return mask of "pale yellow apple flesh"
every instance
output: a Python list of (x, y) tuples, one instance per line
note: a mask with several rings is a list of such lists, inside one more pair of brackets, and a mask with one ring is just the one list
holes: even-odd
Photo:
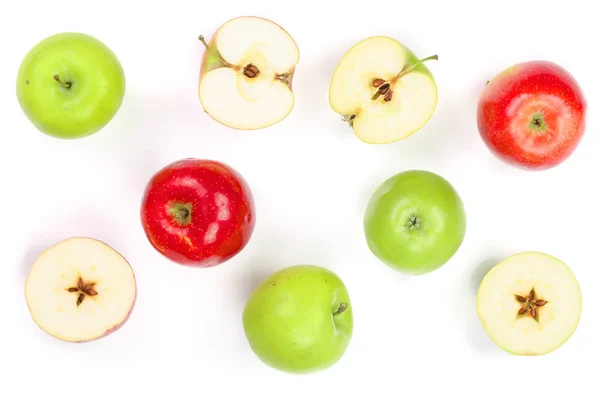
[[(416, 132), (426, 124), (431, 117), (437, 105), (438, 98), (437, 87), (432, 75), (423, 64), (416, 65), (419, 61), (410, 50), (394, 39), (382, 36), (376, 36), (364, 40), (355, 45), (343, 56), (335, 70), (330, 84), (329, 99), (332, 109), (350, 122), (357, 136), (362, 140), (369, 143), (389, 143), (401, 140)], [(374, 100), (373, 96), (379, 89), (372, 84), (377, 78), (389, 83), (393, 95), (387, 102), (382, 95)]]
[(549, 353), (557, 349), (567, 342), (577, 329), (582, 310), (582, 293), (578, 282), (572, 270), (561, 261), (547, 254), (532, 251), (517, 254), (502, 261), (488, 272), (480, 284), (476, 301), (477, 313), (484, 329), (491, 339), (501, 348), (510, 354), (535, 356)]
[(278, 25), (266, 19), (255, 17), (241, 17), (230, 20), (220, 27), (208, 45), (207, 54), (203, 63), (198, 91), (200, 101), (204, 109), (212, 118), (225, 125), (237, 129), (250, 130), (268, 127), (283, 120), (293, 109), (295, 100), (292, 88), (293, 73), (299, 60), (299, 50), (291, 36)]
[(133, 309), (136, 297), (136, 281), (131, 267), (122, 256), (106, 244), (91, 238), (78, 237), (68, 239), (57, 244), (44, 251), (34, 263), (27, 278), (25, 291), (26, 301), (32, 317), (36, 324), (45, 332), (61, 340), (72, 342), (84, 342), (100, 338), (113, 332), (125, 323)]

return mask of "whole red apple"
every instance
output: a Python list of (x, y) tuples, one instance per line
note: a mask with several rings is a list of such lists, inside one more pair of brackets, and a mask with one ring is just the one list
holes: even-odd
[(514, 65), (496, 76), (486, 86), (479, 97), (477, 116), (478, 129), (483, 140), (490, 150), (504, 161), (521, 168), (531, 170), (539, 170), (551, 168), (561, 163), (571, 155), (578, 145), (584, 133), (587, 106), (582, 90), (571, 74), (559, 65), (546, 61), (531, 61)]
[(216, 266), (228, 260), (240, 252), (250, 240), (255, 224), (255, 208), (250, 188), (242, 176), (228, 165), (215, 161), (189, 158), (168, 165), (157, 172), (148, 183), (143, 196), (141, 211), (142, 225), (148, 239), (155, 249), (171, 260), (183, 265), (206, 268)]

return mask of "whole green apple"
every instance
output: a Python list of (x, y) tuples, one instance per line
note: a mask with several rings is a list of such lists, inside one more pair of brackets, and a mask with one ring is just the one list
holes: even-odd
[(446, 263), (456, 252), (462, 243), (466, 230), (466, 215), (462, 201), (457, 192), (449, 182), (440, 176), (428, 171), (411, 170), (394, 175), (379, 186), (373, 194), (368, 204), (364, 218), (364, 231), (368, 245), (373, 254), (386, 264), (404, 273), (417, 275), (434, 271)]
[(249, 298), (243, 312), (243, 327), (250, 346), (260, 360), (273, 368), (290, 373), (309, 373), (329, 368), (343, 356), (349, 344), (353, 330), (353, 313), (349, 295), (345, 285), (335, 273), (322, 267), (311, 265), (297, 265), (282, 269), (269, 277), (256, 288)]
[(116, 55), (104, 44), (94, 37), (80, 33), (59, 33), (42, 40), (29, 51), (21, 63), (17, 80), (17, 97), (23, 112), (38, 130), (51, 136), (66, 139), (80, 138), (97, 132), (110, 122), (120, 108), (125, 94), (126, 82), (123, 69)]

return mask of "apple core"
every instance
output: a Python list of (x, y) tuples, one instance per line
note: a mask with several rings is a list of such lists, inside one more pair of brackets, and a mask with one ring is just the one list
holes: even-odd
[(93, 288), (96, 282), (85, 282), (81, 276), (78, 279), (77, 285), (70, 287), (66, 290), (70, 293), (74, 293), (78, 294), (76, 302), (76, 306), (79, 307), (85, 299), (87, 294), (87, 296), (97, 296), (98, 292)]

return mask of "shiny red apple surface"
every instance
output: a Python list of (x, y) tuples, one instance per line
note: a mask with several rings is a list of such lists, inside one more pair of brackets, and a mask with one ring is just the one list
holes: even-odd
[(477, 120), (479, 132), (485, 144), (496, 156), (512, 165), (529, 170), (539, 170), (551, 168), (563, 162), (573, 153), (584, 135), (587, 104), (581, 88), (572, 75), (562, 67), (554, 63), (546, 61), (531, 61), (514, 65), (496, 76), (486, 85), (479, 98), (477, 114)]
[(205, 268), (217, 266), (238, 254), (249, 242), (255, 226), (255, 209), (251, 191), (246, 181), (236, 170), (221, 162), (191, 158), (177, 161), (162, 168), (148, 182), (142, 199), (141, 214), (142, 225), (148, 239), (154, 248), (172, 261), (188, 266)]

